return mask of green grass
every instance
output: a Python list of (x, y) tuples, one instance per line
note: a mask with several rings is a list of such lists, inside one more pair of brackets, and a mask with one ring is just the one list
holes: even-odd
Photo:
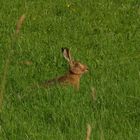
[[(140, 140), (140, 27), (140, 0), (88, 0), (66, 1), (50, 0), (30, 1), (6, 0), (1, 2), (0, 7), (0, 79), (2, 79), (5, 61), (9, 50), (10, 38), (15, 29), (15, 25), (18, 18), (24, 13), (26, 14), (26, 20), (20, 32), (20, 36), (16, 45), (13, 49), (14, 51), (9, 68), (7, 79), (6, 91), (4, 95), (3, 110), (0, 115), (0, 140), (24, 140), (28, 139), (33, 140), (80, 140), (85, 139), (87, 122), (92, 126), (91, 140)], [(61, 47), (67, 47), (71, 49), (72, 54), (75, 59), (87, 64), (89, 68), (89, 72), (82, 77), (80, 88), (78, 92), (70, 87), (53, 87), (49, 89), (35, 89), (28, 91), (26, 89), (29, 85), (61, 75), (67, 70), (68, 66), (61, 53)], [(96, 100), (93, 101), (91, 87), (96, 88)], [(31, 65), (22, 64), (23, 61), (32, 61)]]

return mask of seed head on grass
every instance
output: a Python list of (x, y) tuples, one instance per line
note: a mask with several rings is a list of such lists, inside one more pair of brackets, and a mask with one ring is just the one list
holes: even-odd
[(93, 86), (91, 89), (91, 94), (94, 102), (95, 100), (96, 102), (97, 97), (96, 96), (96, 90)]
[(87, 127), (86, 138), (85, 140), (90, 140), (91, 132), (92, 128), (91, 128), (90, 124), (87, 124)]
[(29, 60), (24, 60), (26, 61), (21, 61), (18, 63), (29, 66), (33, 64), (33, 62)]
[(23, 14), (19, 19), (16, 25), (16, 36), (18, 34), (25, 19), (25, 14)]

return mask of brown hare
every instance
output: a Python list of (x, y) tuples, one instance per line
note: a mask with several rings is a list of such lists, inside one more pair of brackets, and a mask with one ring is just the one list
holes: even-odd
[(70, 51), (68, 48), (62, 48), (62, 52), (65, 59), (68, 61), (69, 65), (69, 72), (62, 76), (57, 78), (52, 79), (52, 80), (45, 81), (40, 85), (46, 88), (47, 87), (51, 85), (58, 84), (66, 85), (69, 84), (76, 88), (77, 89), (79, 89), (79, 85), (81, 76), (86, 72), (88, 71), (88, 67), (84, 64), (81, 63), (77, 61), (74, 61), (71, 56)]

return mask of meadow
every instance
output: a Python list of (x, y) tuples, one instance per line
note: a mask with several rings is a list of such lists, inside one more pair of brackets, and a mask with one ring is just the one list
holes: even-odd
[[(29, 0), (1, 0), (0, 9), (0, 84), (6, 87), (3, 93), (3, 100), (2, 109), (0, 113), (0, 140), (84, 140), (86, 136), (87, 123), (91, 125), (92, 130), (90, 140), (140, 140), (140, 0), (86, 0), (39, 0), (41, 1)], [(53, 86), (47, 89), (41, 88), (36, 88), (27, 90), (27, 87), (33, 84), (62, 75), (68, 70), (68, 65), (61, 52), (61, 47), (66, 47), (70, 49), (74, 59), (78, 60), (83, 63), (87, 64), (90, 71), (82, 76), (79, 92), (69, 86), (65, 87)], [(19, 34), (16, 44), (10, 47), (12, 35), (15, 31), (17, 21), (23, 13), (26, 17)], [(10, 53), (10, 62), (7, 70), (6, 83), (3, 84), (3, 79), (6, 61)]]

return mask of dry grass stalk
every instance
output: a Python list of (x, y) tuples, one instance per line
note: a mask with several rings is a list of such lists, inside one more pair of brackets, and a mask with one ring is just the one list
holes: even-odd
[(29, 66), (33, 64), (33, 62), (29, 60), (24, 60), (26, 61), (21, 61), (18, 63)]
[(86, 140), (90, 140), (91, 132), (92, 129), (91, 128), (90, 124), (87, 124), (87, 131), (86, 136)]
[(16, 34), (18, 34), (25, 19), (25, 15), (23, 14), (19, 19), (16, 25)]
[(11, 58), (11, 55), (12, 49), (15, 43), (18, 36), (18, 34), (21, 28), (23, 22), (25, 18), (25, 15), (22, 15), (19, 19), (16, 25), (16, 30), (15, 34), (13, 34), (10, 46), (10, 50), (9, 50), (7, 58), (5, 63), (3, 76), (1, 80), (0, 95), (0, 113), (2, 110), (3, 98), (5, 90), (5, 88), (7, 77), (9, 67)]
[(92, 87), (91, 90), (91, 94), (94, 101), (96, 101), (97, 98), (96, 93), (96, 89)]

